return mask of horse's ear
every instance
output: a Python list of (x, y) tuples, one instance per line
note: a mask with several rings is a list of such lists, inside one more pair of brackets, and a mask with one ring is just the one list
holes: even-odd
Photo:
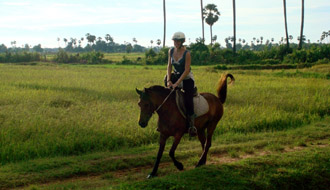
[(144, 93), (136, 88), (137, 95), (138, 93), (140, 96)]

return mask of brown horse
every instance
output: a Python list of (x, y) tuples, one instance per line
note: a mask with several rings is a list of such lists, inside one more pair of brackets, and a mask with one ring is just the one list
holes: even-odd
[[(179, 170), (183, 170), (183, 166), (182, 163), (176, 160), (174, 154), (177, 147), (182, 137), (187, 131), (186, 119), (181, 114), (177, 107), (175, 99), (175, 93), (171, 93), (173, 90), (160, 86), (151, 86), (150, 88), (146, 88), (142, 91), (135, 89), (140, 96), (140, 100), (138, 104), (140, 109), (139, 125), (143, 128), (147, 126), (148, 122), (155, 111), (156, 111), (159, 117), (157, 130), (160, 132), (160, 144), (157, 158), (152, 171), (148, 177), (149, 178), (156, 176), (159, 164), (165, 147), (166, 141), (170, 136), (174, 136), (174, 141), (169, 153), (169, 155), (172, 159), (175, 165)], [(196, 167), (200, 166), (205, 164), (208, 151), (211, 146), (211, 141), (213, 133), (217, 125), (223, 114), (223, 104), (226, 100), (227, 88), (227, 77), (231, 78), (231, 84), (235, 80), (232, 74), (225, 74), (220, 78), (217, 90), (218, 97), (209, 93), (201, 93), (201, 95), (205, 97), (209, 105), (209, 111), (205, 114), (195, 119), (195, 125), (197, 129), (198, 135), (203, 151), (203, 153)], [(207, 131), (207, 135), (205, 135), (205, 128)]]

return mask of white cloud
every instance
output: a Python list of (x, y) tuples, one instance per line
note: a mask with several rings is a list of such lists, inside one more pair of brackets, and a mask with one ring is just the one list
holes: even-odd
[[(1, 11), (0, 14), (0, 43), (4, 42), (8, 36), (12, 39), (29, 39), (33, 38), (42, 40), (46, 38), (51, 38), (57, 44), (55, 40), (57, 36), (62, 37), (71, 35), (73, 37), (90, 32), (104, 34), (110, 32), (115, 39), (131, 38), (134, 37), (148, 41), (162, 37), (163, 9), (162, 1), (148, 0), (139, 1), (133, 0), (112, 0), (108, 1), (98, 0), (91, 1), (87, 0), (50, 0), (46, 1), (40, 0), (16, 0), (10, 1), (0, 0)], [(237, 12), (237, 33), (247, 40), (254, 34), (259, 36), (274, 35), (271, 37), (283, 36), (283, 9), (282, 1), (276, 0), (259, 1), (255, 0), (248, 1), (242, 0), (236, 0)], [(171, 0), (166, 0), (167, 32), (167, 40), (173, 31), (181, 30), (186, 32), (191, 39), (195, 39), (201, 35), (200, 1), (182, 0), (183, 1)], [(305, 1), (305, 29), (307, 37), (316, 33), (317, 39), (321, 30), (327, 30), (330, 28), (328, 20), (330, 11), (330, 0)], [(210, 3), (215, 3), (221, 13), (220, 19), (213, 27), (214, 34), (218, 36), (219, 41), (225, 37), (232, 35), (232, 1), (218, 1), (204, 0), (204, 6)], [(300, 0), (294, 1), (287, 1), (288, 13), (289, 31), (293, 34), (300, 29), (295, 26), (300, 24)], [(209, 40), (209, 26), (205, 23), (205, 37)], [(132, 30), (132, 26), (140, 28)], [(124, 34), (120, 31), (129, 31)], [(41, 38), (36, 38), (37, 34)]]
[(31, 4), (28, 2), (3, 2), (2, 4), (6, 6), (27, 6)]

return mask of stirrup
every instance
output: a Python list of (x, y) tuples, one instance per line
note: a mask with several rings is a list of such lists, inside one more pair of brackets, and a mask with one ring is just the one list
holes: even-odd
[(195, 126), (192, 126), (188, 128), (188, 132), (191, 137), (193, 137), (197, 135), (197, 130)]

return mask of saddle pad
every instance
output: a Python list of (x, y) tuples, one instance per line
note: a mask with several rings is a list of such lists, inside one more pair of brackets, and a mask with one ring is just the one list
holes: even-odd
[[(196, 114), (196, 118), (197, 117), (201, 116), (205, 114), (209, 111), (209, 105), (207, 101), (203, 96), (198, 93), (193, 99), (194, 107), (194, 113)], [(186, 118), (186, 109), (184, 105), (184, 99), (183, 92), (180, 90), (176, 90), (176, 103), (179, 110), (183, 117)]]

